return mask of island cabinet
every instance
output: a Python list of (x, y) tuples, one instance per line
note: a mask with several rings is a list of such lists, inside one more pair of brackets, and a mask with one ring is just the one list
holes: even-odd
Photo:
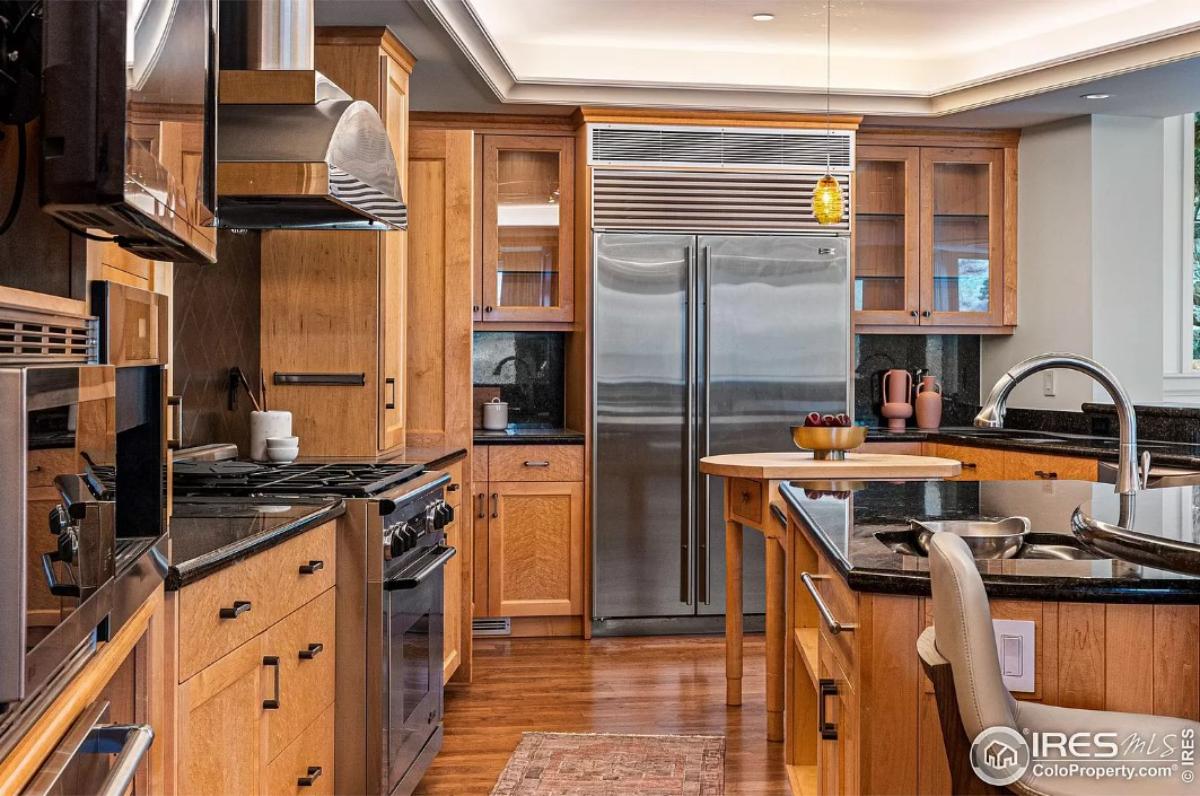
[(334, 793), (335, 559), (335, 525), (332, 521), (180, 588), (170, 599), (178, 630), (172, 670), (177, 680), (175, 753), (177, 790), (182, 794), (243, 793)]
[(960, 331), (974, 333), (1010, 333), (1016, 322), (1016, 135), (1007, 133), (946, 133), (863, 128), (857, 145), (853, 217), (854, 321), (859, 333), (883, 332)]
[[(916, 651), (917, 637), (932, 624), (932, 603), (927, 597), (853, 591), (807, 528), (789, 510), (788, 603), (791, 636), (787, 659), (787, 720), (785, 754), (793, 794), (951, 794), (951, 781), (932, 686), (923, 673)], [(1200, 719), (1200, 607), (1193, 605), (1143, 605), (992, 599), (992, 617), (1034, 622), (1034, 690), (1014, 693), (1014, 698), (1070, 707), (1149, 713)], [(819, 596), (843, 630), (833, 634), (801, 580), (803, 573), (809, 573)]]
[(1034, 480), (1072, 480), (1099, 481), (1098, 460), (1086, 457), (1036, 453), (995, 447), (933, 442), (869, 442), (859, 450), (867, 452), (933, 456), (960, 461), (962, 470), (960, 474), (946, 480), (965, 481)]
[(474, 507), (476, 616), (510, 618), (514, 635), (579, 635), (583, 630), (583, 513), (583, 447), (575, 445), (509, 445), (477, 446), (475, 453)]
[[(301, 438), (305, 456), (372, 456), (405, 444), (406, 284), (407, 241), (405, 232), (279, 230), (264, 232), (261, 239), (261, 345), (263, 366), (268, 383), (269, 407), (293, 412), (293, 432)], [(315, 57), (317, 68), (355, 98), (372, 103), (382, 116), (398, 169), (402, 192), (407, 194), (408, 120), (408, 82), (414, 60), (390, 32), (382, 28), (322, 28), (317, 31)]]

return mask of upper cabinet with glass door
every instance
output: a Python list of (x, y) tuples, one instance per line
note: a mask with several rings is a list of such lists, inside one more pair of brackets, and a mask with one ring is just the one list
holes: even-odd
[(855, 322), (858, 332), (921, 331), (924, 327), (975, 333), (1011, 333), (1016, 321), (1016, 263), (1011, 241), (1015, 241), (1015, 141), (1012, 146), (897, 146), (864, 144), (858, 147), (854, 222)]
[(569, 137), (537, 136), (483, 135), (482, 142), (482, 221), (482, 270), (475, 297), (476, 320), (486, 322), (572, 322), (574, 317), (573, 254), (573, 170), (574, 139)]

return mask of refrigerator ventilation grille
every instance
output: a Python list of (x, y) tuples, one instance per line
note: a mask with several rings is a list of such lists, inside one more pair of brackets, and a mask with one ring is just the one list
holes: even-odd
[[(650, 171), (615, 169), (593, 169), (593, 228), (597, 230), (646, 230), (704, 232), (848, 232), (850, 225), (848, 208), (840, 224), (825, 226), (818, 224), (812, 213), (811, 199), (814, 186), (821, 175), (812, 173), (752, 172)], [(848, 174), (837, 174), (845, 201), (849, 207), (850, 183)]]
[(735, 130), (680, 127), (595, 126), (591, 129), (591, 165), (621, 164), (636, 165), (703, 166), (726, 168), (769, 167), (792, 169), (825, 169), (828, 155), (830, 167), (835, 170), (851, 170), (853, 162), (853, 133), (845, 130)]

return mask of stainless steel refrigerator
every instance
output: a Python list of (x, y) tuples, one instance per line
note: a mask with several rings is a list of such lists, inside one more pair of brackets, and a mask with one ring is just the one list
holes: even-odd
[[(762, 235), (723, 236), (599, 233), (595, 237), (593, 328), (593, 452), (594, 628), (599, 633), (695, 631), (718, 627), (711, 617), (724, 614), (724, 533), (722, 480), (698, 474), (697, 461), (707, 454), (791, 450), (789, 427), (811, 411), (839, 413), (852, 404), (850, 376), (852, 351), (848, 241), (845, 237)], [(765, 588), (763, 538), (753, 530), (745, 534), (744, 608), (748, 614), (764, 612)]]

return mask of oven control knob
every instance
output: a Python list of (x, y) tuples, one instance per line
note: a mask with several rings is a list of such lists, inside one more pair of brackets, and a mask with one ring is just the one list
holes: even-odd
[(56, 560), (66, 563), (73, 563), (78, 552), (78, 540), (76, 532), (74, 528), (69, 527), (62, 532), (58, 534), (57, 545), (57, 553)]
[(453, 522), (455, 516), (453, 507), (443, 501), (438, 507), (440, 518), (439, 529), (446, 527)]
[(394, 526), (392, 535), (390, 552), (392, 557), (398, 557), (408, 550), (412, 549), (415, 543), (416, 534), (412, 527), (406, 521)]
[(71, 522), (69, 516), (61, 504), (55, 506), (50, 510), (48, 519), (50, 532), (54, 535), (59, 535), (71, 526)]

